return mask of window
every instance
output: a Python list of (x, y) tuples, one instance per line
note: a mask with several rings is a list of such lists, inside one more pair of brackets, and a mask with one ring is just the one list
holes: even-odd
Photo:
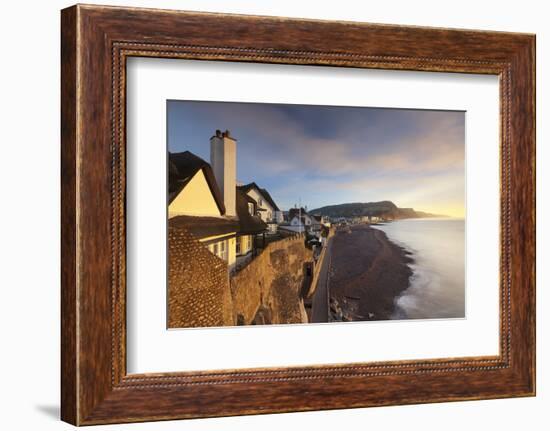
[(242, 237), (237, 237), (236, 242), (236, 254), (239, 255), (241, 254), (241, 247)]
[(226, 241), (222, 241), (221, 243), (220, 241), (220, 253), (219, 257), (224, 260), (226, 261), (228, 260), (228, 256), (226, 244)]
[(248, 203), (248, 208), (249, 214), (253, 216), (255, 215), (254, 208), (254, 204), (252, 203)]
[(257, 203), (258, 201), (258, 206), (261, 206), (259, 207), (263, 206), (263, 202), (262, 198), (258, 198)]

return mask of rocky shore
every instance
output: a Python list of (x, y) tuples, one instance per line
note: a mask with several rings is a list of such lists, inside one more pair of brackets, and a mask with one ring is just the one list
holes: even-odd
[(390, 241), (384, 232), (372, 228), (367, 225), (356, 225), (339, 229), (332, 240), (332, 261), (329, 285), (330, 289), (330, 315), (332, 321), (350, 321), (383, 320), (391, 319), (394, 310), (395, 299), (409, 286), (409, 282), (412, 272), (408, 264), (412, 262), (409, 252)]

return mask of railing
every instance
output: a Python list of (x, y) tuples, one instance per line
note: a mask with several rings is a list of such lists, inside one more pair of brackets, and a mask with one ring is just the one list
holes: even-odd
[(233, 276), (244, 269), (263, 253), (266, 252), (281, 243), (292, 241), (294, 241), (298, 239), (303, 240), (306, 236), (302, 233), (297, 233), (286, 236), (282, 236), (278, 238), (271, 238), (267, 239), (264, 246), (260, 246), (259, 242), (263, 244), (263, 240), (258, 238), (253, 238), (252, 241), (254, 241), (254, 246), (250, 254), (250, 258), (245, 260), (241, 263), (234, 266), (233, 270), (231, 275)]

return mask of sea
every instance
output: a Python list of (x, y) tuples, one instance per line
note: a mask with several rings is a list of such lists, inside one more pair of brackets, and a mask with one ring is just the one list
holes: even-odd
[(413, 272), (409, 286), (396, 300), (396, 305), (393, 319), (426, 319), (449, 318), (465, 318), (465, 220), (452, 218), (425, 218), (421, 219), (407, 219), (395, 221), (385, 224), (371, 226), (384, 231), (390, 240), (410, 252), (413, 263), (409, 264)]

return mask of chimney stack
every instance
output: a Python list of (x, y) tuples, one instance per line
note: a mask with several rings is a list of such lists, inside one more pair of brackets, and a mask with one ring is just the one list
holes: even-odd
[(229, 130), (222, 132), (216, 129), (215, 135), (210, 140), (210, 162), (218, 185), (222, 194), (227, 216), (236, 216), (236, 140), (230, 136)]

